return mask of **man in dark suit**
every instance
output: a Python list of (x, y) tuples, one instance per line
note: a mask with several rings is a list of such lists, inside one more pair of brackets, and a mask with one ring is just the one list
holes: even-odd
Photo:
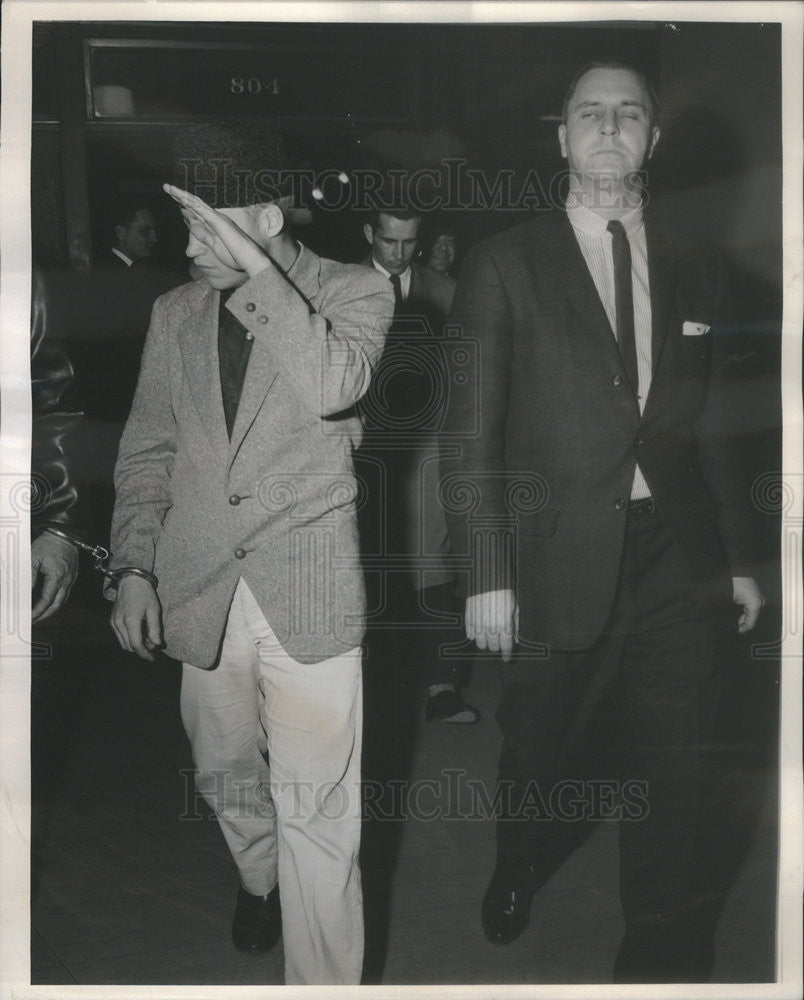
[(85, 469), (93, 540), (108, 547), (114, 495), (112, 483), (114, 464), (124, 424), (128, 416), (135, 391), (143, 347), (154, 301), (170, 284), (150, 264), (157, 241), (154, 213), (141, 198), (121, 198), (111, 205), (106, 215), (112, 235), (111, 247), (107, 242), (96, 256), (91, 270), (77, 277), (70, 291), (69, 321), (72, 359), (75, 365), (77, 386), (84, 404), (86, 416), (84, 435), (87, 454), (93, 457)]
[(123, 267), (130, 268), (140, 261), (151, 258), (158, 241), (155, 219), (152, 210), (137, 202), (125, 201), (119, 203), (116, 207), (113, 229), (114, 238), (109, 256), (110, 262), (116, 262)]
[(712, 964), (713, 921), (701, 888), (700, 823), (705, 800), (706, 752), (722, 682), (727, 637), (753, 628), (764, 600), (752, 576), (748, 495), (723, 399), (735, 360), (723, 361), (723, 276), (717, 261), (701, 253), (687, 255), (642, 219), (642, 169), (659, 140), (656, 97), (641, 74), (618, 64), (595, 64), (581, 72), (569, 89), (557, 136), (571, 176), (566, 207), (474, 246), (462, 267), (450, 320), (479, 350), (477, 368), (461, 381), (453, 377), (444, 441), (442, 492), (455, 557), (471, 561), (464, 614), (467, 636), (506, 661), (498, 718), (505, 737), (500, 762), (496, 868), (483, 902), (482, 920), (487, 939), (505, 945), (527, 927), (533, 895), (560, 864), (587, 819), (620, 818), (620, 891), (626, 926), (613, 973), (617, 981), (694, 981), (707, 978)]
[(444, 357), (441, 344), (443, 325), (454, 298), (455, 280), (422, 266), (417, 260), (423, 217), (409, 206), (384, 211), (375, 207), (363, 231), (372, 253), (363, 262), (388, 278), (394, 289), (395, 312), (381, 364), (362, 406), (367, 435), (362, 457), (372, 454), (382, 466), (385, 489), (378, 492), (386, 525), (387, 554), (410, 561), (409, 582), (413, 592), (420, 628), (415, 631), (420, 640), (410, 654), (423, 661), (428, 683), (427, 720), (469, 725), (480, 719), (477, 710), (465, 703), (459, 691), (463, 671), (457, 660), (442, 654), (442, 647), (457, 644), (448, 623), (459, 614), (454, 572), (448, 564), (448, 537), (443, 511), (437, 499), (438, 473), (438, 431), (443, 415)]

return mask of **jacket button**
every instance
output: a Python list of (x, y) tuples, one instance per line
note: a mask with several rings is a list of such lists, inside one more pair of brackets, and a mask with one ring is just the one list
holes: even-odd
[(241, 497), (235, 494), (229, 497), (229, 501), (230, 505), (235, 506), (239, 505), (241, 501)]
[(250, 331), (247, 331), (244, 336), (246, 341), (252, 341), (255, 339), (255, 335)]
[(247, 302), (245, 306), (245, 310), (249, 312), (254, 312), (256, 308), (256, 307), (255, 303), (251, 302)]
[(234, 554), (237, 559), (241, 559), (245, 558), (246, 554), (245, 550), (241, 549), (237, 549)]
[(640, 438), (638, 438), (635, 442), (636, 447), (637, 446), (643, 446), (645, 442), (644, 443), (644, 439)]
[(261, 315), (257, 318), (259, 322), (264, 325), (268, 323), (268, 317), (265, 315)]
[(612, 379), (612, 384), (615, 386), (620, 386), (623, 380), (621, 375), (617, 374)]
[(626, 507), (626, 502), (623, 498), (618, 498), (615, 502), (614, 506), (617, 511), (622, 510)]

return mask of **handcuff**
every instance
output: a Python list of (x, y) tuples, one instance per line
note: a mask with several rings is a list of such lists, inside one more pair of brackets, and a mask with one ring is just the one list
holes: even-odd
[(106, 548), (100, 545), (94, 545), (81, 541), (63, 530), (47, 525), (42, 530), (70, 543), (80, 550), (89, 554), (93, 561), (93, 569), (105, 577), (113, 588), (117, 588), (121, 579), (125, 576), (133, 575), (138, 576), (148, 581), (156, 591), (159, 582), (155, 575), (137, 567), (124, 567), (114, 570), (110, 570), (107, 565), (110, 554)]

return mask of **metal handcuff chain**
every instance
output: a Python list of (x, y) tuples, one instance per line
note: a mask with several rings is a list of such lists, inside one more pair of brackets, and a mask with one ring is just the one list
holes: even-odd
[(84, 542), (76, 538), (70, 534), (55, 527), (47, 525), (42, 530), (70, 543), (80, 550), (87, 553), (93, 559), (93, 569), (109, 580), (111, 585), (116, 588), (123, 577), (130, 575), (138, 576), (148, 581), (156, 591), (158, 584), (158, 578), (153, 574), (136, 567), (122, 567), (116, 570), (110, 570), (107, 565), (110, 555), (109, 551), (105, 547)]

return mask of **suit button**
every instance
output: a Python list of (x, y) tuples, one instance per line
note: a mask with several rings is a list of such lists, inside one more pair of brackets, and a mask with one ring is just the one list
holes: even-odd
[(644, 443), (644, 439), (640, 438), (636, 440), (635, 445), (638, 446), (643, 446), (645, 442)]
[(237, 549), (234, 554), (237, 559), (241, 559), (245, 558), (246, 554), (245, 550), (241, 549)]
[(620, 386), (623, 381), (621, 375), (617, 374), (612, 379), (612, 384), (615, 386)]
[(616, 510), (623, 510), (626, 506), (626, 502), (623, 498), (618, 498), (615, 502), (614, 506)]
[(245, 339), (246, 341), (250, 341), (254, 340), (254, 336), (255, 336), (251, 331), (247, 331), (245, 334)]
[(245, 306), (245, 310), (249, 312), (254, 312), (256, 308), (256, 307), (255, 303), (251, 302), (247, 302)]
[(239, 505), (241, 501), (241, 497), (235, 494), (229, 497), (229, 501), (230, 505), (235, 506)]
[(265, 315), (261, 315), (257, 318), (259, 322), (264, 325), (268, 323), (268, 317)]

